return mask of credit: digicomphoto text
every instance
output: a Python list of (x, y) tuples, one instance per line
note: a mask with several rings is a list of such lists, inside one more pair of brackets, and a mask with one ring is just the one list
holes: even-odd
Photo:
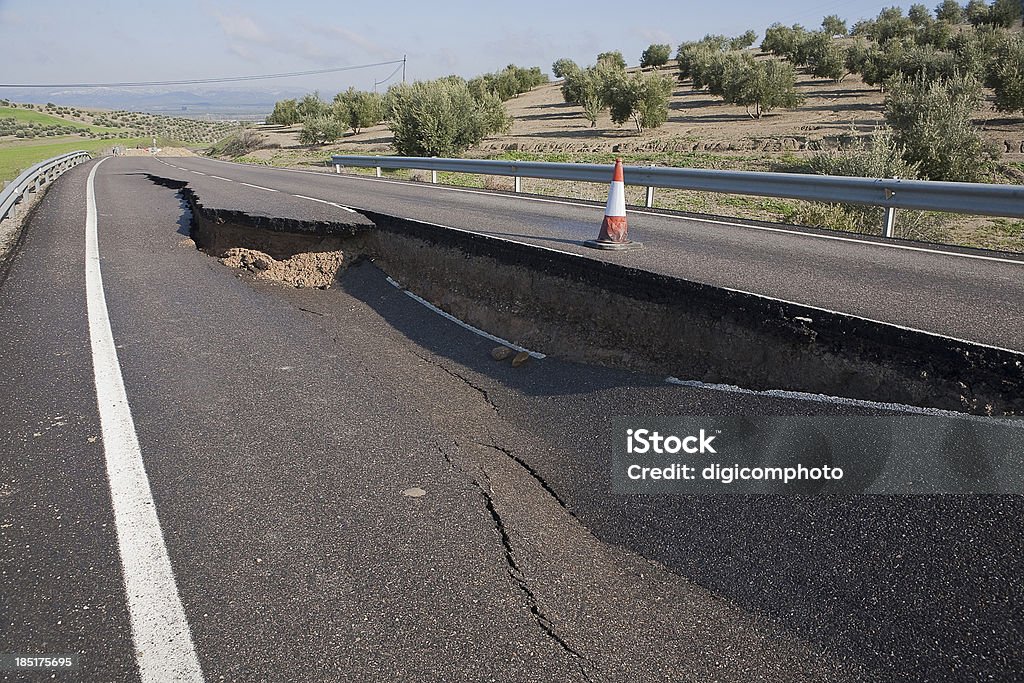
[(885, 417), (660, 417), (616, 418), (612, 425), (613, 489), (616, 493), (745, 494), (829, 494), (1012, 493), (1024, 491), (1017, 454), (1024, 452), (1024, 424), (983, 418), (914, 415)]

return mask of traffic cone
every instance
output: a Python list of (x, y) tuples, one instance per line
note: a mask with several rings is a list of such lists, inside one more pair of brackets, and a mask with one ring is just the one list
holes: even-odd
[(598, 239), (585, 241), (584, 245), (590, 247), (609, 250), (621, 250), (637, 248), (643, 245), (629, 240), (625, 204), (623, 169), (621, 158), (616, 158), (615, 165), (604, 217)]

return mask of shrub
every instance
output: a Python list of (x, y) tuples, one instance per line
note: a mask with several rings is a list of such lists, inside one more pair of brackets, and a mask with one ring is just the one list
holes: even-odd
[(575, 62), (567, 58), (561, 58), (552, 64), (552, 73), (557, 78), (563, 78), (571, 71), (580, 69)]
[(1019, 0), (995, 0), (989, 9), (988, 16), (988, 23), (1006, 28), (1010, 28), (1014, 23), (1021, 19), (1022, 8)]
[(667, 44), (653, 44), (644, 50), (641, 56), (640, 63), (640, 67), (659, 67), (666, 64), (670, 56), (671, 46)]
[(829, 15), (824, 18), (821, 25), (824, 32), (830, 36), (837, 36), (835, 35), (845, 36), (848, 31), (846, 21), (835, 15)]
[(308, 116), (304, 121), (302, 129), (299, 135), (299, 143), (305, 145), (321, 145), (335, 141), (343, 136), (346, 125), (333, 116), (325, 115)]
[(935, 8), (935, 15), (938, 20), (954, 24), (961, 23), (966, 19), (964, 10), (956, 0), (942, 0), (944, 1)]
[(300, 120), (304, 121), (309, 118), (319, 118), (328, 116), (330, 113), (328, 105), (321, 99), (318, 91), (306, 95), (297, 103), (297, 109)]
[(1000, 45), (996, 55), (988, 81), (995, 91), (995, 107), (998, 111), (1007, 112), (1024, 112), (1024, 36), (1016, 34)]
[(590, 67), (585, 70), (577, 69), (568, 73), (566, 77), (566, 82), (563, 86), (563, 93), (568, 89), (574, 98), (573, 104), (581, 106), (585, 118), (591, 122), (591, 127), (596, 126), (596, 122), (599, 115), (606, 107), (606, 92), (607, 88), (606, 79), (598, 67)]
[(913, 4), (908, 11), (908, 18), (913, 25), (920, 27), (926, 25), (932, 18), (931, 13), (925, 5), (921, 4)]
[(632, 119), (639, 133), (648, 128), (658, 128), (668, 119), (668, 101), (673, 89), (673, 82), (671, 78), (662, 74), (652, 73), (634, 73), (628, 76), (623, 72), (619, 71), (610, 73), (606, 82), (606, 98), (613, 122), (620, 124)]
[(287, 99), (276, 102), (273, 111), (266, 119), (267, 123), (282, 125), (292, 125), (300, 121), (300, 117), (295, 99)]
[(830, 39), (827, 44), (812, 56), (810, 63), (812, 74), (817, 77), (830, 79), (835, 82), (839, 82), (848, 73), (846, 67), (846, 50)]
[(804, 99), (796, 90), (796, 72), (791, 63), (774, 60), (763, 61), (743, 60), (735, 62), (727, 67), (724, 81), (723, 96), (725, 101), (746, 107), (754, 107), (753, 118), (760, 119), (763, 114), (778, 108), (790, 108), (798, 106)]
[(757, 37), (757, 33), (752, 30), (748, 30), (742, 34), (729, 40), (729, 50), (742, 50), (748, 48), (753, 45)]
[(226, 138), (212, 147), (211, 151), (214, 155), (231, 157), (235, 158), (247, 155), (263, 146), (264, 137), (254, 131), (246, 129)]
[[(917, 165), (906, 162), (905, 150), (897, 141), (893, 131), (885, 126), (874, 131), (868, 144), (863, 139), (851, 150), (815, 154), (807, 164), (814, 173), (854, 177), (915, 179), (919, 177)], [(824, 204), (803, 204), (787, 217), (789, 221), (805, 225), (820, 226), (832, 229), (878, 234), (884, 219), (884, 208), (858, 205)], [(920, 211), (900, 211), (896, 225), (901, 237), (927, 237), (934, 228), (931, 217)]]
[(389, 125), (394, 133), (394, 145), (400, 154), (411, 156), (456, 156), (477, 143), (489, 134), (507, 131), (511, 125), (511, 120), (499, 98), (491, 93), (478, 100), (472, 95), (465, 81), (454, 76), (433, 81), (417, 82), (411, 85), (402, 84), (389, 89), (392, 105), (392, 119)]
[(496, 95), (502, 100), (507, 100), (531, 89), (547, 81), (548, 77), (541, 72), (540, 67), (524, 68), (509, 64), (502, 72), (484, 74), (468, 81), (468, 86), (473, 94), (479, 99), (487, 92)]
[(334, 97), (333, 116), (358, 134), (362, 128), (366, 128), (378, 124), (384, 117), (383, 98), (380, 94), (363, 91), (358, 91), (351, 87), (346, 91), (338, 94)]
[(965, 8), (965, 14), (968, 21), (974, 26), (978, 26), (989, 22), (989, 8), (983, 0), (970, 0)]
[(620, 51), (611, 51), (600, 53), (597, 57), (597, 64), (604, 64), (621, 69), (625, 69), (627, 65), (625, 59)]
[(972, 121), (972, 116), (981, 102), (981, 85), (972, 75), (956, 75), (948, 79), (930, 80), (921, 76), (909, 78), (897, 73), (890, 82), (890, 90), (885, 105), (886, 120), (893, 130), (896, 142), (904, 148), (904, 157), (909, 163), (918, 165), (922, 176), (933, 180), (978, 181), (990, 170), (992, 152), (986, 148)]

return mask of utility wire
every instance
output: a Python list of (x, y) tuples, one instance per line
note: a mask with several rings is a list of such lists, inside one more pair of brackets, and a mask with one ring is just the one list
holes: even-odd
[(333, 73), (395, 64), (402, 65), (405, 60), (392, 60), (377, 63), (295, 72), (271, 74), (216, 78), (141, 82), (48, 84), (0, 84), (0, 88), (90, 88), (113, 87), (138, 87), (219, 83), (249, 81)]
[(399, 71), (405, 63), (405, 60), (403, 59), (400, 64), (396, 67), (390, 75), (384, 79), (380, 81), (375, 81), (374, 85), (375, 90), (377, 86), (386, 83), (392, 79)]

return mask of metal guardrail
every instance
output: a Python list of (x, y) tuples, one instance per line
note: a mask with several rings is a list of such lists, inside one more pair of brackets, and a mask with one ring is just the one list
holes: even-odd
[[(885, 209), (884, 236), (893, 237), (894, 210), (898, 208), (980, 215), (1024, 218), (1024, 186), (778, 173), (641, 166), (624, 166), (624, 180), (627, 185), (647, 186), (647, 207), (653, 207), (653, 191), (655, 187), (807, 200), (817, 202), (877, 206)], [(344, 167), (376, 168), (378, 177), (382, 168), (430, 170), (435, 184), (437, 171), (509, 176), (515, 177), (515, 192), (522, 190), (519, 179), (524, 177), (585, 182), (608, 183), (612, 177), (609, 165), (411, 157), (334, 155), (331, 160), (338, 173)]]
[(48, 183), (70, 168), (92, 158), (87, 152), (79, 150), (49, 159), (34, 165), (22, 173), (13, 181), (0, 191), (0, 220), (5, 219), (23, 199), (26, 192), (37, 192), (43, 184)]

